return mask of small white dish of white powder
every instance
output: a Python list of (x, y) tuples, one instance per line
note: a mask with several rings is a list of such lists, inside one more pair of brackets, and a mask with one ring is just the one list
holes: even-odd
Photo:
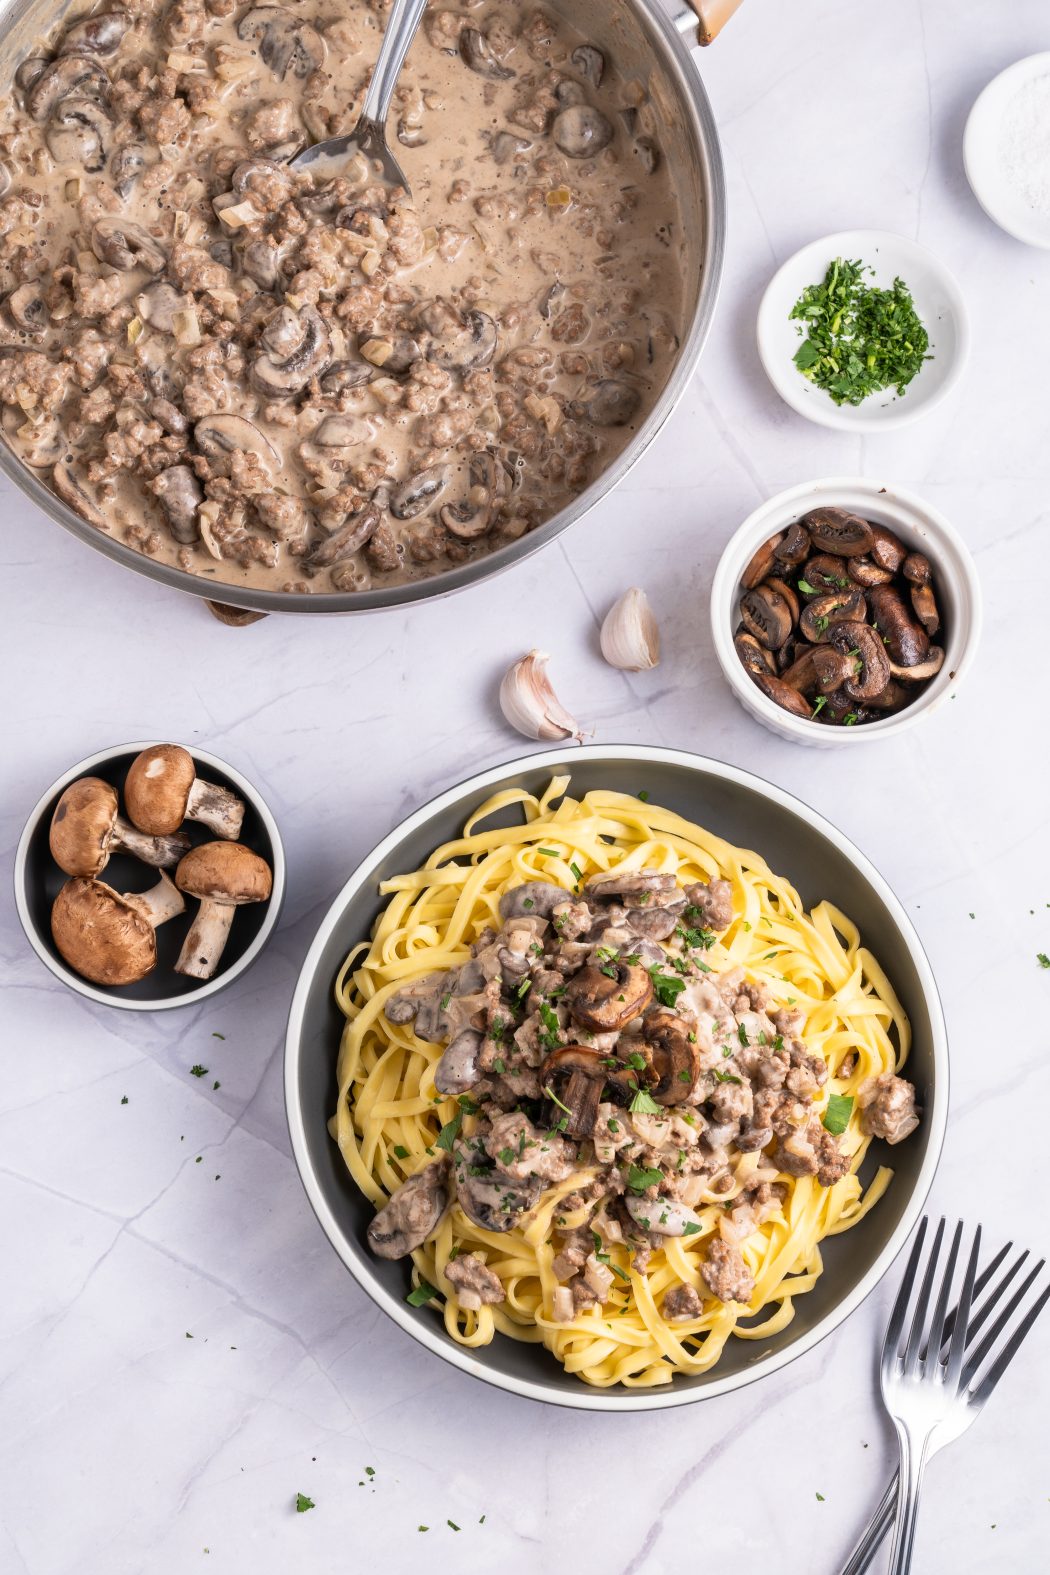
[(964, 164), (971, 187), (985, 211), (1005, 231), (1028, 244), (1050, 249), (1050, 51), (1023, 58), (993, 79), (981, 93), (968, 116), (963, 143)]

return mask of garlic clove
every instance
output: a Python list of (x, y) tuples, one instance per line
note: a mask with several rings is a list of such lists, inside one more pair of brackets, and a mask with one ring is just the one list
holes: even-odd
[(571, 738), (582, 743), (583, 735), (576, 720), (564, 709), (554, 692), (546, 675), (549, 654), (534, 649), (511, 665), (501, 683), (499, 694), (500, 705), (507, 722), (527, 737), (539, 740), (558, 740)]
[(656, 667), (660, 660), (660, 640), (659, 629), (644, 590), (632, 586), (610, 608), (603, 622), (600, 635), (600, 643), (603, 656), (610, 665), (626, 671), (643, 671)]

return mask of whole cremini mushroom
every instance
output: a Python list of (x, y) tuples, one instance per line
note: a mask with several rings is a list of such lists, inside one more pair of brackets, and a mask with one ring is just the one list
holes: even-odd
[(156, 835), (164, 835), (174, 831), (187, 819), (198, 821), (219, 837), (232, 841), (239, 835), (244, 817), (244, 803), (227, 789), (197, 777), (194, 760), (187, 750), (175, 744), (156, 744), (142, 751), (132, 763), (125, 782), (124, 795), (128, 817), (138, 829)]
[(272, 889), (272, 873), (266, 861), (243, 845), (235, 842), (204, 843), (183, 857), (176, 871), (175, 880), (180, 892), (199, 898), (200, 907), (187, 935), (175, 967), (181, 975), (207, 980), (214, 974), (226, 943), (237, 906), (269, 900)]
[(71, 878), (61, 889), (53, 905), (51, 917), (52, 936), (59, 953), (74, 971), (95, 983), (116, 987), (137, 982), (153, 970), (157, 963), (156, 927), (184, 911), (184, 900), (169, 877), (162, 873), (158, 884), (141, 894), (120, 894), (104, 882), (79, 876)]
[(108, 783), (90, 775), (69, 785), (61, 795), (52, 817), (49, 840), (52, 856), (61, 869), (70, 876), (94, 877), (101, 873), (113, 853), (121, 849), (146, 863), (160, 868), (174, 867), (189, 848), (191, 842), (185, 834), (153, 836), (143, 834), (119, 814), (117, 793)]

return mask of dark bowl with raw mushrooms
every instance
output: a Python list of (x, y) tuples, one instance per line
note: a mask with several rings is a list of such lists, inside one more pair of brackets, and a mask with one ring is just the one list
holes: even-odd
[(16, 853), (15, 892), (19, 916), (34, 951), (55, 976), (87, 998), (126, 1010), (155, 1011), (198, 1002), (230, 984), (254, 962), (276, 927), (284, 892), (285, 860), (276, 821), (258, 790), (233, 767), (208, 752), (163, 742), (120, 745), (80, 761), (49, 787), (30, 814)]
[(981, 592), (971, 554), (952, 525), (923, 499), (905, 489), (866, 478), (836, 478), (792, 487), (759, 507), (729, 540), (712, 583), (711, 612), (715, 651), (728, 683), (743, 707), (780, 737), (817, 746), (848, 745), (897, 733), (920, 722), (956, 691), (975, 653), (981, 625)]

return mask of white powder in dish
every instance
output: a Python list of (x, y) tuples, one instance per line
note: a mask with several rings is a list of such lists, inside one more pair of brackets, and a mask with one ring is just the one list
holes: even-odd
[(998, 152), (1003, 174), (1008, 182), (1029, 208), (1043, 217), (1050, 218), (1050, 73), (1026, 81), (1007, 104), (1002, 115)]

